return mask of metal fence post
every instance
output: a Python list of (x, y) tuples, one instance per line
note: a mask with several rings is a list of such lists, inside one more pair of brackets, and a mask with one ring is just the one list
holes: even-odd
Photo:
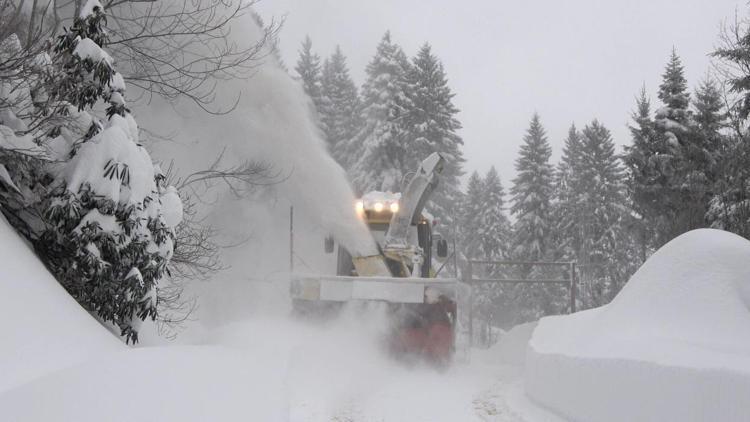
[(470, 290), (469, 301), (469, 337), (469, 345), (471, 349), (474, 343), (473, 342), (474, 328), (473, 330), (474, 310), (474, 295), (472, 279), (473, 279), (473, 266), (471, 261), (468, 261), (466, 281), (469, 286)]
[(294, 273), (294, 207), (290, 205), (289, 222), (289, 269), (290, 273)]
[(577, 282), (576, 281), (576, 263), (571, 261), (570, 266), (570, 313), (575, 313), (576, 311)]

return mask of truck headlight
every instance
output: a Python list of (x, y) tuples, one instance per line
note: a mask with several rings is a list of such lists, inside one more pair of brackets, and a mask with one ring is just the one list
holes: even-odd
[(373, 205), (373, 209), (377, 212), (382, 212), (384, 208), (384, 204), (381, 202), (377, 202)]
[(396, 213), (399, 211), (399, 204), (396, 202), (394, 202), (390, 204), (390, 211), (395, 214)]
[(355, 209), (357, 213), (358, 214), (362, 214), (364, 211), (364, 205), (363, 201), (357, 201), (355, 205)]

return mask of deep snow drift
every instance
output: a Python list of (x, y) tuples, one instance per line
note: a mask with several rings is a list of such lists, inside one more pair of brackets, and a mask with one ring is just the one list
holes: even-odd
[(0, 215), (0, 281), (2, 288), (0, 292), (0, 330), (2, 337), (0, 352), (0, 393), (47, 373), (69, 367), (105, 353), (127, 348), (78, 305), (46, 269), (27, 244), (22, 241), (2, 215)]
[(546, 317), (541, 320), (529, 344), (526, 371), (526, 392), (532, 399), (572, 419), (583, 421), (677, 420), (682, 421), (720, 420), (725, 421), (747, 420), (750, 407), (750, 295), (750, 242), (736, 235), (716, 230), (703, 229), (690, 232), (673, 240), (659, 250), (640, 268), (610, 305), (567, 316)]

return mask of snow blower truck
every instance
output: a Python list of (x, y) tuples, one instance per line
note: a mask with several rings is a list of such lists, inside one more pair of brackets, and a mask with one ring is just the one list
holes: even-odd
[[(445, 161), (439, 153), (433, 153), (423, 161), (408, 183), (403, 193), (370, 192), (355, 203), (356, 212), (368, 225), (381, 253), (373, 256), (353, 256), (342, 246), (338, 247), (337, 276), (315, 276), (293, 275), (290, 289), (295, 312), (302, 315), (319, 314), (321, 310), (337, 309), (347, 302), (379, 302), (387, 304), (391, 325), (389, 348), (396, 356), (415, 356), (441, 366), (447, 365), (452, 359), (455, 349), (458, 283), (456, 279), (437, 278), (433, 265), (433, 220), (423, 209), (430, 195), (436, 187)], [(439, 239), (434, 246), (438, 257), (446, 258), (448, 250), (446, 239)], [(335, 245), (332, 238), (326, 238), (326, 253), (333, 253)]]

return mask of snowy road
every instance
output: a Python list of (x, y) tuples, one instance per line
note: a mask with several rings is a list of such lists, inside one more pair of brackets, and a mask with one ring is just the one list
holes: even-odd
[[(54, 420), (83, 422), (98, 421), (106, 413), (111, 421), (196, 422), (215, 421), (364, 422), (475, 422), (499, 421), (559, 422), (529, 403), (522, 392), (520, 368), (497, 363), (495, 353), (475, 350), (469, 362), (458, 362), (446, 371), (399, 363), (380, 352), (377, 324), (358, 319), (322, 326), (275, 317), (256, 318), (186, 335), (181, 341), (189, 344), (154, 345), (104, 354), (90, 361), (48, 375), (0, 394), (0, 408), (7, 420), (28, 421)], [(80, 397), (86, 397), (86, 406), (80, 406)], [(44, 406), (35, 405), (44, 396)]]
[[(204, 300), (202, 309), (220, 317), (211, 321), (196, 322), (173, 343), (143, 331), (142, 345), (136, 349), (120, 347), (110, 350), (93, 342), (97, 333), (107, 333), (97, 324), (78, 323), (75, 340), (94, 351), (90, 356), (79, 356), (77, 363), (58, 359), (56, 369), (44, 371), (18, 364), (49, 361), (48, 346), (31, 335), (17, 337), (24, 359), (6, 360), (11, 368), (35, 370), (0, 390), (0, 411), (2, 419), (20, 422), (55, 421), (98, 422), (104, 413), (111, 422), (204, 422), (208, 421), (371, 422), (514, 421), (559, 422), (545, 417), (526, 401), (522, 392), (520, 368), (501, 364), (496, 352), (478, 351), (442, 372), (433, 368), (396, 362), (381, 350), (385, 314), (379, 313), (350, 313), (326, 324), (314, 324), (292, 319), (275, 305), (276, 313), (241, 315), (229, 311), (248, 307), (245, 297), (236, 293), (237, 304), (223, 298), (213, 310), (210, 300)], [(51, 279), (49, 284), (56, 295), (50, 299), (57, 303), (64, 292)], [(47, 332), (43, 322), (26, 332)], [(232, 289), (216, 289), (225, 294)]]
[(352, 396), (332, 406), (325, 400), (319, 400), (306, 394), (292, 395), (295, 399), (290, 405), (289, 421), (298, 422), (347, 421), (355, 422), (398, 421), (491, 421), (514, 422), (526, 420), (510, 408), (504, 395), (508, 388), (514, 388), (518, 386), (515, 381), (516, 374), (484, 374), (488, 382), (491, 377), (485, 375), (500, 375), (495, 381), (484, 385), (475, 383), (477, 379), (476, 374), (470, 374), (464, 367), (450, 373), (429, 376), (407, 372), (371, 386), (371, 393), (365, 396)]
[(282, 393), (288, 413), (286, 419), (292, 422), (317, 422), (444, 421), (496, 421), (500, 422), (541, 421), (555, 422), (559, 421), (529, 403), (523, 394), (521, 368), (498, 363), (496, 357), (486, 351), (475, 351), (468, 357), (442, 372), (430, 367), (400, 364), (382, 353), (377, 341), (380, 323), (371, 320), (357, 318), (348, 321), (322, 326), (278, 319), (244, 322), (225, 327), (211, 334), (224, 345), (232, 345), (257, 354), (257, 359), (276, 367), (282, 375)]
[(337, 397), (314, 394), (304, 388), (294, 387), (290, 393), (289, 421), (298, 422), (349, 421), (365, 422), (394, 421), (492, 421), (514, 422), (525, 420), (512, 410), (506, 401), (505, 393), (519, 387), (517, 370), (513, 368), (483, 367), (459, 365), (445, 373), (435, 373), (428, 369), (404, 369), (399, 373), (389, 373), (368, 381), (366, 391), (356, 389)]

